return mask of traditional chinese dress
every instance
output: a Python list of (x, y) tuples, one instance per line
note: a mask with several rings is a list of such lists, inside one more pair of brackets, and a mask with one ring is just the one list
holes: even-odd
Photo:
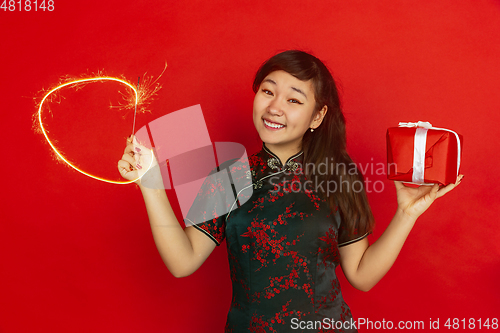
[[(228, 314), (225, 332), (357, 332), (346, 324), (347, 329), (334, 330), (323, 324), (321, 329), (305, 329), (307, 324), (316, 321), (352, 321), (351, 313), (342, 296), (335, 269), (339, 264), (339, 247), (362, 239), (365, 235), (350, 235), (344, 230), (338, 213), (332, 214), (327, 201), (316, 191), (314, 181), (305, 178), (302, 163), (303, 152), (290, 157), (283, 166), (279, 158), (263, 145), (263, 150), (248, 158), (248, 163), (234, 162), (227, 163), (219, 168), (218, 176), (207, 177), (185, 221), (187, 226), (192, 225), (204, 233), (219, 245), (226, 239), (233, 293), (230, 309)], [(238, 175), (234, 181), (227, 182), (227, 175)], [(220, 176), (222, 170), (227, 170), (224, 177)]]

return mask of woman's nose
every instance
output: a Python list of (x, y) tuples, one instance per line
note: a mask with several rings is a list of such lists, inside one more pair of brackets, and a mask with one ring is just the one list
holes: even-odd
[(270, 102), (270, 103), (268, 107), (268, 112), (273, 115), (280, 116), (284, 115), (283, 114), (283, 110), (280, 101), (276, 98)]

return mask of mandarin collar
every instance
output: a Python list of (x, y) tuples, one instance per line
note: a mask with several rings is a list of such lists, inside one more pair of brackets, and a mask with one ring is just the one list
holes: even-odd
[(302, 161), (303, 151), (301, 151), (289, 157), (283, 166), (279, 157), (271, 151), (266, 147), (264, 142), (262, 148), (263, 155), (263, 159), (267, 164), (270, 170), (275, 172), (288, 170), (295, 171), (299, 166)]

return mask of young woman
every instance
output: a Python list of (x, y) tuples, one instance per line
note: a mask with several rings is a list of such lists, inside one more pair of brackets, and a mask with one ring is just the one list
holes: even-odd
[[(226, 239), (232, 281), (233, 297), (227, 319), (226, 332), (267, 332), (328, 331), (355, 332), (356, 328), (351, 325), (351, 312), (342, 297), (334, 269), (340, 264), (348, 282), (359, 290), (368, 291), (385, 275), (394, 262), (416, 220), (434, 201), (458, 185), (462, 176), (454, 183), (443, 188), (426, 186), (411, 189), (396, 181), (398, 208), (391, 222), (380, 238), (370, 245), (366, 237), (373, 229), (373, 216), (362, 183), (363, 178), (346, 152), (345, 122), (334, 80), (325, 65), (314, 56), (300, 51), (287, 51), (276, 55), (263, 64), (257, 73), (253, 85), (255, 96), (253, 110), (254, 125), (263, 143), (262, 150), (248, 159), (247, 163), (232, 163), (229, 168), (248, 167), (248, 188), (252, 189), (240, 207), (220, 216), (208, 197), (215, 191), (219, 195), (227, 190), (216, 180), (208, 178), (186, 219), (186, 229), (181, 228), (172, 210), (164, 190), (149, 189), (137, 181), (144, 197), (155, 242), (163, 260), (174, 276), (181, 277), (189, 275), (196, 271), (217, 245)], [(129, 143), (118, 165), (121, 175), (127, 179), (137, 179), (137, 146)], [(306, 329), (311, 322), (322, 322), (321, 328)]]

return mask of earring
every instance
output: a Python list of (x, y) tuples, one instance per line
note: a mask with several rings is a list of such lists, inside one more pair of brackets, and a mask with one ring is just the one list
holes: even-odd
[(314, 129), (312, 128), (309, 130), (312, 132), (314, 132)]

